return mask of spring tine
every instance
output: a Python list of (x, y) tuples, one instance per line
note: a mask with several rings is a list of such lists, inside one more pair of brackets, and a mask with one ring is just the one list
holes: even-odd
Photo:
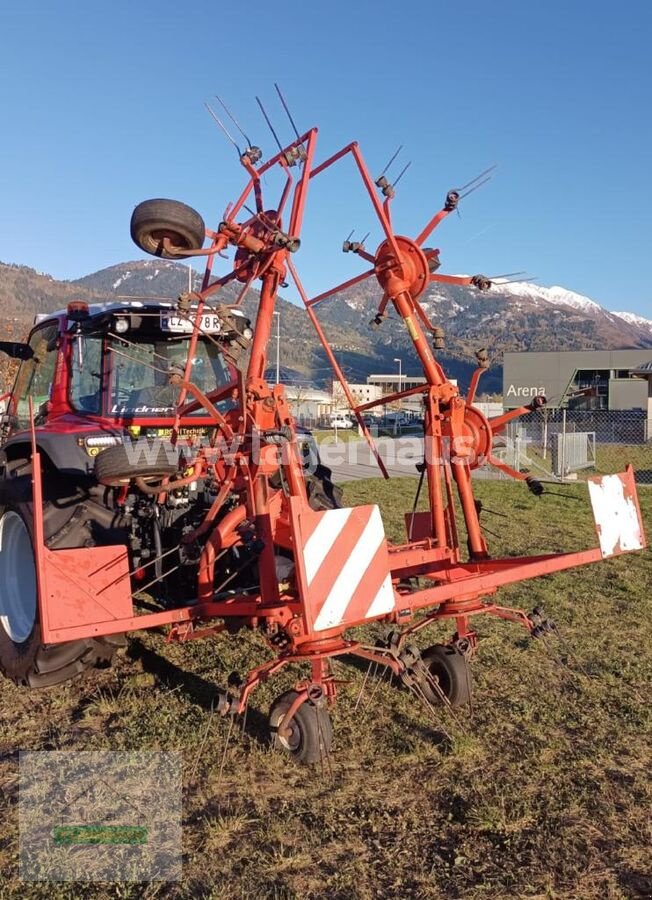
[(333, 778), (333, 771), (330, 756), (332, 755), (326, 750), (325, 752), (325, 743), (323, 730), (321, 721), (321, 717), (317, 713), (317, 719), (318, 733), (320, 748), (320, 764), (322, 780), (325, 774), (324, 769), (324, 760), (328, 768), (329, 778), (332, 784)]
[(223, 753), (221, 762), (220, 767), (217, 778), (217, 783), (221, 782), (221, 779), (225, 763), (235, 717), (233, 714), (230, 714), (229, 720), (229, 724)]
[(465, 198), (488, 182), (492, 176), (488, 174), (488, 176), (471, 187), (463, 193), (460, 193), (460, 199)]
[(521, 277), (513, 279), (508, 279), (497, 281), (492, 277), (490, 279), (494, 284), (497, 287), (508, 284), (525, 284), (530, 283), (537, 280), (537, 276), (525, 278)]
[(403, 147), (403, 145), (399, 145), (398, 149), (394, 153), (385, 167), (381, 172), (379, 177), (381, 177), (385, 174), (399, 154)]
[(519, 272), (505, 273), (497, 275), (493, 275), (489, 276), (490, 280), (495, 281), (498, 279), (504, 279), (513, 278), (517, 276), (525, 275), (527, 273), (524, 271), (517, 271)]
[(283, 148), (279, 139), (272, 125), (270, 120), (260, 99), (257, 95), (255, 98), (258, 104), (268, 126), (275, 140), (278, 147), (279, 151), (283, 152)]
[(300, 135), (283, 94), (282, 93), (278, 84), (274, 81), (274, 86), (294, 131), (295, 135), (298, 140), (300, 139)]
[[(369, 708), (378, 689), (382, 680), (382, 676), (377, 678), (373, 688), (363, 708), (364, 713)], [(378, 668), (378, 663), (373, 664), (375, 667), (372, 676), (375, 679), (377, 674)]]
[(566, 500), (579, 501), (583, 498), (567, 495), (562, 493), (546, 490), (542, 493), (545, 495), (557, 496), (562, 498)]
[(411, 161), (409, 161), (404, 167), (399, 174), (393, 183), (394, 188), (395, 188), (397, 184), (398, 184), (402, 177), (409, 168), (411, 165)]
[(357, 711), (365, 689), (370, 673), (373, 662), (374, 661), (370, 661), (361, 686), (353, 711)]
[(487, 513), (505, 518), (510, 518), (508, 515), (501, 512), (496, 511), (487, 507), (483, 505), (481, 511)]
[(409, 688), (411, 692), (417, 699), (429, 714), (434, 722), (438, 730), (442, 732), (451, 743), (453, 742), (453, 737), (441, 722), (441, 719), (436, 710), (428, 700), (422, 690), (415, 684), (411, 684)]
[(350, 241), (355, 231), (355, 228), (353, 228), (350, 232), (346, 239), (347, 242)]
[(359, 244), (364, 245), (365, 241), (366, 241), (370, 234), (370, 232), (367, 232), (361, 240)]
[(219, 95), (215, 95), (217, 100), (221, 105), (238, 130), (242, 135), (247, 143), (248, 148), (252, 146), (252, 143), (250, 139), (244, 131), (230, 110), (222, 99)]
[(489, 173), (492, 173), (496, 168), (496, 164), (494, 164), (464, 185), (456, 189), (458, 193), (460, 193), (470, 187), (484, 177), (484, 176), (488, 175), (491, 177)]
[(211, 107), (206, 101), (205, 105), (210, 114), (225, 134), (229, 140), (233, 145), (237, 151), (239, 156), (242, 156), (241, 150), (235, 140), (229, 132), (226, 127)]
[(196, 754), (195, 761), (190, 777), (189, 782), (193, 780), (200, 762), (205, 744), (208, 737), (214, 714), (214, 700), (211, 700), (211, 707), (206, 727), (199, 749)]

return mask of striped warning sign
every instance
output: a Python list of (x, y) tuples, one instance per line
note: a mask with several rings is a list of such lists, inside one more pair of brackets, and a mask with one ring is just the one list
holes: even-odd
[(376, 505), (332, 510), (318, 513), (303, 509), (294, 519), (299, 531), (297, 544), (301, 549), (303, 572), (299, 571), (303, 597), (312, 619), (314, 631), (322, 631), (344, 624), (351, 624), (387, 614), (395, 608), (395, 598), (389, 570), (389, 561), (384, 529), (379, 509)]

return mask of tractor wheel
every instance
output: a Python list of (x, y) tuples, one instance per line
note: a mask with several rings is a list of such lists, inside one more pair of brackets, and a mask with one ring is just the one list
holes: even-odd
[(421, 657), (428, 674), (421, 679), (420, 686), (427, 699), (431, 703), (442, 703), (442, 697), (433, 685), (432, 680), (436, 682), (444, 696), (452, 707), (458, 707), (470, 702), (472, 690), (472, 679), (471, 670), (467, 659), (455, 647), (444, 645), (434, 645), (422, 652)]
[(278, 729), (284, 717), (299, 694), (291, 689), (278, 697), (272, 705), (269, 716), (269, 725), (274, 749), (283, 751), (296, 762), (304, 764), (313, 764), (325, 758), (331, 751), (333, 733), (330, 717), (324, 708), (315, 706), (308, 699), (298, 708), (288, 726), (288, 734), (281, 735)]
[[(42, 642), (39, 622), (35, 560), (32, 542), (33, 520), (31, 500), (20, 500), (17, 496), (13, 502), (7, 502), (0, 513), (0, 671), (16, 683), (34, 688), (52, 686), (70, 679), (99, 664), (109, 664), (116, 650), (126, 644), (124, 634), (78, 640), (48, 646)], [(70, 539), (70, 531), (59, 526), (62, 511), (47, 501), (44, 505), (44, 524), (45, 536), (49, 546), (56, 546), (56, 539), (63, 529), (66, 542)], [(12, 487), (11, 493), (18, 496), (21, 492), (19, 483), (29, 479), (20, 478)], [(74, 511), (67, 510), (69, 522), (74, 519)]]
[(342, 500), (343, 490), (332, 482), (330, 469), (319, 464), (314, 473), (305, 475), (305, 480), (308, 503), (313, 510), (319, 511), (337, 509), (343, 506)]
[(138, 444), (127, 445), (121, 444), (106, 448), (96, 457), (94, 469), (97, 481), (101, 484), (114, 487), (123, 486), (138, 477), (154, 481), (176, 474), (179, 470), (179, 452), (170, 442), (157, 441), (144, 444), (140, 453)]
[[(134, 210), (131, 219), (131, 236), (136, 245), (145, 252), (160, 257), (174, 259), (186, 258), (185, 250), (197, 250), (203, 246), (206, 231), (204, 222), (200, 214), (182, 202), (166, 199), (152, 199), (139, 203)], [(172, 246), (181, 252), (170, 253), (163, 250), (163, 241), (166, 237)]]

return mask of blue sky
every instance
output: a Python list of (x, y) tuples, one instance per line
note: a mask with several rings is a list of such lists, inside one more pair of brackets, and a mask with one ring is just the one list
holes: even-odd
[[(134, 204), (151, 196), (176, 197), (196, 207), (213, 226), (243, 181), (234, 152), (202, 106), (219, 91), (266, 152), (275, 149), (253, 99), (260, 94), (285, 138), (290, 131), (274, 98), (273, 81), (280, 81), (299, 126), (320, 125), (320, 158), (352, 139), (359, 139), (372, 172), (378, 173), (399, 143), (404, 145), (401, 162), (413, 161), (394, 202), (395, 225), (406, 234), (415, 234), (450, 189), (496, 163), (495, 178), (463, 204), (460, 217), (449, 217), (436, 235), (445, 271), (494, 274), (524, 269), (543, 285), (558, 284), (588, 295), (607, 306), (652, 316), (652, 287), (649, 275), (652, 216), (651, 89), (652, 4), (644, 0), (540, 2), (349, 2), (274, 4), (127, 2), (4, 0), (0, 5), (0, 261), (25, 263), (60, 278), (74, 278), (120, 261), (142, 257), (129, 239), (129, 218)], [(378, 232), (349, 165), (344, 165), (313, 191), (302, 249), (295, 259), (312, 293), (360, 271), (359, 260), (341, 254), (340, 242), (355, 225), (359, 237), (372, 227), (371, 244)]]

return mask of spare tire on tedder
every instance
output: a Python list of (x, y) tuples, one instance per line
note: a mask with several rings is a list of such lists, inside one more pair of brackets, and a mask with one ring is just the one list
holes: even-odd
[[(162, 258), (175, 259), (185, 258), (184, 251), (199, 250), (203, 245), (206, 229), (201, 215), (189, 206), (178, 201), (166, 199), (151, 199), (140, 203), (135, 207), (131, 219), (131, 236), (136, 245), (145, 252)], [(165, 240), (175, 251), (170, 253), (164, 245)]]

